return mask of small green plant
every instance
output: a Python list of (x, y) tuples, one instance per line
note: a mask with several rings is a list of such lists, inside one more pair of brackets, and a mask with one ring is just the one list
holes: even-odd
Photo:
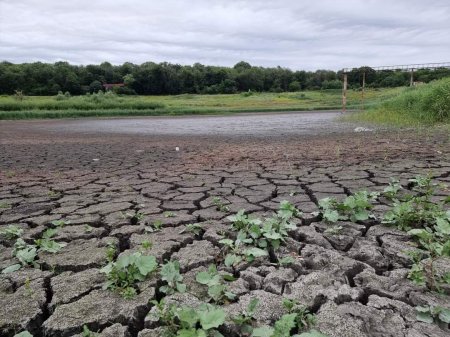
[(154, 315), (161, 323), (164, 330), (163, 335), (167, 337), (224, 337), (217, 329), (225, 322), (226, 316), (225, 311), (209, 304), (204, 304), (197, 308), (192, 308), (187, 306), (177, 307), (174, 304), (170, 305), (166, 305), (164, 301), (158, 302), (153, 301), (157, 309)]
[(94, 228), (91, 226), (87, 224), (84, 225), (84, 230), (86, 233), (90, 233), (92, 232)]
[(28, 276), (25, 280), (24, 285), (24, 287), (28, 296), (32, 296), (33, 292), (33, 289), (31, 287), (31, 281), (29, 277)]
[(24, 231), (23, 229), (15, 225), (9, 225), (7, 228), (1, 231), (0, 230), (0, 235), (4, 235), (7, 240), (12, 240), (21, 237)]
[(14, 171), (7, 171), (5, 175), (6, 175), (7, 178), (12, 178), (16, 176), (18, 174)]
[(284, 257), (278, 260), (278, 264), (283, 267), (286, 266), (288, 266), (294, 263), (295, 262), (295, 258), (293, 256), (287, 255), (289, 256), (284, 256)]
[(106, 246), (106, 258), (108, 262), (110, 262), (114, 261), (115, 258), (117, 253), (117, 247), (115, 243), (113, 242), (108, 242)]
[(38, 253), (42, 251), (52, 253), (56, 253), (60, 251), (67, 243), (58, 243), (50, 238), (55, 235), (57, 231), (56, 229), (48, 228), (42, 235), (40, 239), (34, 240), (34, 244), (30, 244), (26, 243), (23, 239), (19, 237), (14, 244), (13, 254), (19, 261), (21, 263), (12, 265), (2, 270), (3, 274), (13, 272), (18, 270), (22, 267), (31, 266), (38, 269), (39, 264), (36, 260)]
[(145, 250), (151, 249), (153, 247), (153, 243), (150, 241), (146, 240), (141, 242), (141, 247)]
[(225, 205), (220, 197), (214, 197), (212, 200), (213, 204), (216, 206), (216, 210), (222, 212), (226, 213), (230, 211), (230, 210), (229, 206)]
[(47, 193), (48, 197), (52, 198), (53, 199), (60, 198), (61, 194), (60, 192), (54, 191), (50, 190), (52, 191), (50, 191)]
[(435, 261), (442, 256), (450, 257), (450, 211), (447, 211), (446, 215), (435, 218), (435, 225), (432, 227), (427, 227), (420, 229), (416, 228), (408, 231), (409, 234), (416, 238), (421, 248), (427, 251), (429, 257), (427, 259), (423, 259), (423, 254), (413, 252), (409, 254), (412, 257), (413, 263), (412, 267), (409, 273), (409, 278), (418, 284), (425, 285), (430, 289), (436, 291), (440, 291), (441, 284), (445, 283), (449, 283), (450, 277), (449, 273), (440, 276), (435, 266)]
[(398, 195), (398, 192), (403, 189), (403, 188), (400, 183), (399, 180), (391, 178), (388, 186), (385, 188), (384, 189), (382, 193), (385, 197), (391, 200), (397, 199)]
[[(222, 304), (234, 299), (236, 295), (229, 291), (227, 286), (224, 283), (224, 275), (219, 274), (216, 266), (212, 264), (209, 267), (207, 271), (197, 273), (196, 277), (196, 281), (201, 284), (208, 286), (207, 294), (214, 303), (218, 304)], [(232, 275), (227, 275), (227, 279), (234, 279)]]
[(12, 206), (8, 203), (6, 202), (0, 202), (0, 209), (8, 209)]
[(66, 225), (70, 224), (70, 221), (60, 220), (55, 220), (51, 222), (52, 225), (56, 227), (64, 227)]
[(164, 223), (160, 220), (156, 220), (150, 225), (145, 227), (145, 231), (148, 232), (154, 232), (158, 231), (162, 229), (162, 224)]
[(92, 332), (85, 324), (83, 327), (82, 335), (81, 333), (82, 337), (98, 337), (99, 335), (98, 333)]
[(437, 217), (443, 216), (444, 212), (443, 207), (445, 201), (438, 203), (434, 202), (431, 198), (435, 195), (438, 188), (443, 186), (432, 182), (431, 177), (416, 176), (418, 177), (410, 180), (412, 187), (413, 194), (408, 194), (399, 199), (394, 199), (394, 201), (392, 209), (386, 213), (383, 219), (383, 223), (393, 225), (402, 230), (409, 230), (413, 228), (422, 228), (432, 225)]
[(292, 204), (287, 201), (282, 201), (278, 211), (274, 216), (262, 220), (257, 218), (253, 218), (247, 215), (244, 210), (241, 210), (235, 215), (227, 217), (232, 223), (232, 229), (238, 232), (235, 240), (227, 239), (223, 239), (219, 242), (224, 245), (228, 252), (225, 257), (225, 266), (235, 266), (245, 258), (249, 262), (253, 262), (256, 258), (269, 255), (270, 252), (277, 249), (288, 236), (288, 231), (296, 228), (296, 224), (291, 219), (302, 214)]
[(166, 282), (166, 285), (160, 287), (160, 291), (168, 295), (172, 294), (176, 291), (183, 293), (186, 291), (186, 285), (182, 283), (184, 277), (180, 273), (180, 265), (178, 261), (170, 261), (162, 265), (160, 272), (161, 279)]
[(283, 301), (283, 306), (287, 309), (288, 313), (293, 314), (293, 313), (297, 315), (295, 319), (297, 329), (300, 331), (303, 331), (310, 328), (315, 325), (316, 321), (315, 316), (312, 314), (305, 308), (299, 305), (297, 301), (293, 300), (285, 299)]
[(197, 236), (201, 234), (202, 230), (202, 228), (201, 224), (195, 223), (191, 224), (187, 224), (184, 229), (180, 231), (180, 234), (187, 232), (193, 233), (193, 234)]
[[(284, 307), (287, 309), (288, 313), (283, 315), (280, 319), (275, 322), (274, 327), (265, 326), (253, 329), (252, 337), (328, 337), (318, 331), (310, 328), (315, 324), (315, 317), (307, 309), (300, 307), (296, 301), (284, 299), (283, 302)], [(293, 331), (303, 332), (303, 333), (292, 335)]]
[(119, 292), (126, 299), (132, 298), (137, 294), (136, 287), (137, 283), (145, 280), (150, 274), (156, 270), (158, 265), (155, 257), (142, 255), (139, 251), (131, 255), (121, 255), (115, 262), (111, 262), (101, 269), (101, 272), (106, 274), (107, 278), (107, 281), (104, 286), (104, 289), (110, 289)]
[(339, 225), (335, 225), (328, 228), (324, 231), (325, 234), (336, 235), (340, 235), (342, 233), (343, 227)]
[(418, 306), (415, 308), (417, 313), (416, 318), (419, 321), (427, 323), (435, 323), (444, 328), (448, 329), (448, 325), (450, 324), (450, 309), (437, 306)]
[(27, 244), (23, 239), (19, 238), (16, 242), (14, 246), (13, 254), (19, 261), (22, 266), (29, 266), (31, 265), (36, 268), (38, 267), (38, 263), (35, 260), (37, 256), (38, 252), (37, 248), (36, 246)]
[(249, 336), (252, 334), (255, 322), (254, 313), (255, 315), (256, 308), (259, 302), (259, 299), (255, 298), (251, 298), (248, 305), (247, 306), (246, 310), (242, 312), (238, 315), (232, 318), (232, 321), (239, 326), (241, 334), (245, 336)]
[(138, 223), (139, 222), (141, 221), (145, 218), (145, 214), (142, 212), (139, 211), (135, 213), (134, 217)]
[(36, 240), (35, 241), (36, 246), (38, 247), (39, 251), (44, 251), (52, 253), (56, 253), (60, 251), (61, 249), (67, 245), (67, 244), (63, 242), (59, 243), (51, 239), (55, 234), (56, 236), (57, 230), (55, 229), (49, 228), (43, 233), (41, 238)]
[(319, 200), (319, 206), (323, 218), (326, 222), (333, 223), (342, 220), (349, 220), (353, 222), (368, 220), (375, 217), (370, 211), (373, 207), (372, 202), (376, 200), (379, 194), (375, 192), (370, 193), (366, 191), (359, 191), (345, 198), (343, 202), (339, 202), (333, 198), (326, 198)]
[(165, 218), (169, 218), (176, 217), (176, 213), (175, 213), (171, 211), (167, 211), (163, 213), (163, 215)]

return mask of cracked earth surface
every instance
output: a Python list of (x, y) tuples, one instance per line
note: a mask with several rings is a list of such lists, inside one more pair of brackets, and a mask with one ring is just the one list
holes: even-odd
[[(154, 278), (139, 284), (139, 294), (131, 301), (101, 287), (106, 279), (98, 270), (106, 264), (107, 244), (112, 242), (121, 254), (137, 251), (144, 240), (154, 243), (146, 252), (160, 260), (179, 260), (189, 293), (172, 295), (169, 301), (196, 306), (203, 301), (204, 290), (195, 283), (195, 274), (219, 258), (221, 234), (229, 230), (228, 216), (242, 209), (257, 215), (271, 214), (282, 200), (289, 200), (304, 213), (286, 243), (277, 253), (278, 258), (288, 255), (296, 257), (291, 267), (279, 267), (262, 258), (235, 271), (238, 278), (230, 286), (237, 300), (225, 306), (226, 312), (235, 313), (245, 308), (250, 299), (256, 296), (261, 300), (255, 315), (259, 324), (272, 323), (283, 314), (282, 297), (296, 299), (317, 315), (317, 329), (333, 337), (400, 336), (409, 337), (449, 335), (436, 325), (417, 322), (414, 307), (418, 305), (448, 305), (448, 297), (428, 292), (405, 278), (412, 261), (402, 252), (415, 244), (406, 233), (382, 225), (377, 221), (365, 223), (342, 222), (343, 231), (339, 235), (325, 234), (326, 225), (314, 215), (318, 199), (329, 196), (340, 198), (361, 189), (381, 191), (394, 176), (404, 183), (415, 175), (432, 173), (435, 181), (450, 184), (450, 150), (448, 133), (402, 132), (349, 133), (317, 136), (262, 137), (166, 136), (121, 135), (86, 133), (61, 134), (35, 130), (23, 133), (25, 123), (5, 122), (0, 125), (0, 229), (14, 223), (24, 229), (24, 239), (30, 242), (41, 235), (54, 219), (68, 222), (58, 233), (56, 239), (68, 244), (57, 254), (39, 253), (40, 269), (27, 268), (0, 276), (0, 336), (11, 336), (25, 328), (35, 336), (80, 336), (84, 324), (102, 336), (160, 336), (159, 325), (146, 316), (153, 309), (149, 301), (158, 296)], [(0, 236), (0, 270), (16, 262), (12, 255), (12, 242)], [(203, 233), (195, 235), (183, 230), (190, 223), (202, 223)], [(229, 207), (229, 212), (218, 211), (212, 200), (218, 196)], [(145, 227), (159, 220), (163, 226), (159, 232), (147, 233)], [(223, 329), (224, 336), (235, 336), (232, 324), (227, 324)], [(380, 216), (388, 207), (380, 202), (374, 212)], [(138, 222), (131, 215), (138, 212), (143, 215)]]

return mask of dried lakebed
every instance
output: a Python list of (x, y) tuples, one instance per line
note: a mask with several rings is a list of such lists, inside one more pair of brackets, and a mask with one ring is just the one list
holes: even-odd
[[(365, 222), (339, 222), (343, 229), (338, 235), (324, 231), (330, 227), (315, 215), (318, 200), (329, 195), (339, 199), (359, 190), (382, 191), (392, 177), (398, 177), (403, 184), (418, 174), (432, 174), (435, 182), (450, 183), (450, 164), (448, 134), (381, 133), (310, 136), (271, 137), (270, 142), (259, 137), (168, 136), (62, 133), (30, 128), (26, 134), (22, 132), (30, 124), (13, 122), (1, 124), (0, 179), (0, 231), (12, 223), (23, 228), (23, 239), (29, 243), (40, 237), (53, 221), (61, 220), (65, 223), (52, 238), (66, 244), (58, 253), (38, 252), (39, 269), (28, 267), (0, 276), (0, 335), (8, 337), (26, 329), (36, 336), (80, 336), (85, 325), (102, 336), (159, 336), (160, 326), (147, 314), (155, 310), (151, 300), (164, 297), (159, 288), (162, 284), (158, 274), (138, 284), (138, 294), (132, 299), (125, 299), (113, 291), (101, 289), (106, 280), (100, 269), (107, 264), (108, 250), (113, 245), (121, 255), (143, 250), (145, 254), (156, 256), (158, 263), (170, 260), (179, 261), (187, 293), (168, 295), (166, 300), (180, 305), (198, 306), (205, 298), (205, 290), (195, 280), (195, 275), (213, 263), (223, 265), (220, 240), (230, 229), (230, 221), (225, 218), (243, 209), (256, 216), (269, 215), (278, 209), (280, 200), (288, 200), (303, 212), (285, 243), (272, 257), (257, 258), (253, 263), (244, 263), (234, 270), (235, 280), (228, 285), (237, 298), (222, 307), (227, 313), (235, 314), (245, 310), (251, 298), (256, 297), (260, 300), (255, 313), (256, 325), (271, 324), (286, 312), (281, 298), (295, 299), (316, 315), (315, 329), (332, 337), (345, 336), (447, 336), (448, 332), (432, 324), (417, 321), (415, 306), (448, 306), (448, 298), (416, 285), (406, 277), (412, 262), (404, 252), (416, 245), (407, 233), (380, 224), (380, 220)], [(2, 236), (0, 240), (0, 270), (18, 262), (12, 255), (14, 241)], [(225, 336), (234, 336), (233, 324), (227, 323), (219, 329)], [(380, 201), (375, 206), (374, 213), (380, 217), (389, 206)], [(286, 256), (294, 257), (293, 264), (282, 266), (273, 262)], [(201, 223), (202, 230), (198, 235), (186, 228), (193, 223)], [(153, 232), (146, 230), (156, 223), (162, 228)], [(217, 196), (224, 207), (217, 207)]]

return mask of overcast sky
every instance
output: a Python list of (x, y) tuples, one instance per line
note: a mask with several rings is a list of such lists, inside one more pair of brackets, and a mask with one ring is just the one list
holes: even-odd
[(335, 69), (365, 65), (375, 66), (383, 65), (450, 61), (450, 0), (247, 0), (26, 0), (0, 0), (0, 59), (17, 63), (34, 61), (53, 62), (62, 60), (78, 64), (100, 63), (104, 61), (119, 64), (127, 61), (139, 64), (147, 61), (191, 64), (198, 62), (205, 64), (231, 66), (241, 60), (249, 61), (252, 65), (288, 67), (295, 70)]

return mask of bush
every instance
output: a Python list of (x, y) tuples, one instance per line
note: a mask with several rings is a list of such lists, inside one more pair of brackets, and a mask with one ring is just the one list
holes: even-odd
[(298, 81), (294, 81), (289, 84), (289, 91), (294, 92), (299, 91), (301, 90), (301, 86), (299, 82)]

